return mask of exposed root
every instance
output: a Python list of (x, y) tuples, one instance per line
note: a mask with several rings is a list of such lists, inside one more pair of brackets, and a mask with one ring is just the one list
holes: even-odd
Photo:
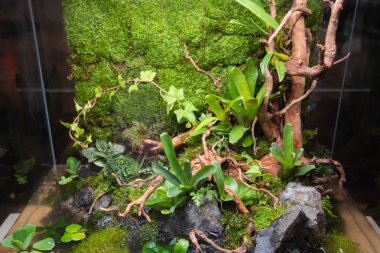
[(107, 193), (108, 192), (104, 192), (102, 193), (95, 197), (95, 198), (88, 212), (88, 213), (85, 214), (84, 217), (87, 217), (91, 215), (95, 206), (97, 202), (101, 197)]
[(137, 206), (138, 208), (138, 214), (139, 216), (143, 215), (147, 220), (149, 222), (151, 222), (150, 216), (145, 212), (144, 208), (144, 204), (147, 199), (159, 186), (163, 181), (163, 177), (161, 176), (156, 176), (152, 182), (152, 183), (142, 196), (136, 200), (128, 204), (125, 211), (123, 212), (120, 211), (119, 208), (115, 207), (107, 208), (103, 208), (99, 209), (102, 211), (109, 212), (114, 212), (116, 211), (118, 216), (123, 217), (127, 216), (131, 210), (133, 206)]
[(201, 238), (201, 239), (219, 252), (224, 253), (245, 253), (247, 249), (247, 238), (245, 237), (243, 238), (243, 242), (242, 246), (238, 248), (233, 250), (225, 249), (216, 244), (215, 242), (206, 236), (201, 230), (192, 229), (189, 235), (190, 242), (191, 241), (195, 248), (195, 252), (198, 253), (202, 252), (202, 250), (198, 242), (198, 241), (197, 237)]
[(259, 192), (263, 192), (267, 194), (273, 198), (273, 202), (274, 208), (277, 208), (279, 202), (279, 198), (277, 197), (272, 193), (268, 190), (263, 188), (258, 188), (248, 184), (244, 181), (249, 179), (245, 177), (242, 172), (241, 169), (238, 169), (239, 173), (239, 181), (245, 185), (247, 187), (251, 189)]
[(338, 172), (339, 179), (338, 184), (340, 189), (342, 189), (343, 185), (346, 181), (346, 177), (344, 169), (340, 162), (337, 161), (332, 159), (318, 159), (314, 158), (311, 160), (315, 163), (322, 164), (332, 164)]
[[(162, 143), (159, 141), (157, 141), (149, 139), (145, 139), (142, 143), (140, 148), (151, 153), (156, 153), (162, 150)], [(178, 148), (179, 146), (183, 145), (186, 138), (189, 137), (190, 133), (195, 129), (192, 128), (186, 132), (172, 138), (172, 140), (174, 148)]]
[(220, 80), (209, 73), (205, 71), (198, 66), (194, 60), (190, 55), (186, 44), (184, 44), (184, 46), (185, 58), (190, 61), (191, 64), (193, 65), (197, 72), (198, 72), (204, 75), (212, 81), (214, 85), (219, 96), (223, 96), (222, 95), (220, 88), (220, 83), (219, 85)]
[(138, 178), (129, 183), (127, 183), (121, 182), (121, 181), (118, 175), (114, 173), (112, 173), (112, 176), (116, 179), (118, 186), (123, 187), (129, 187), (140, 188), (147, 184), (149, 182), (156, 178), (156, 176), (152, 176), (152, 177), (146, 179), (142, 179)]
[(275, 176), (279, 173), (281, 169), (281, 165), (279, 163), (274, 157), (270, 156), (270, 154), (267, 154), (260, 158), (260, 162), (261, 166), (259, 166), (273, 176)]
[(249, 211), (242, 201), (237, 195), (237, 194), (230, 189), (226, 184), (224, 187), (224, 188), (227, 193), (232, 196), (233, 199), (236, 204), (239, 211), (244, 214), (249, 214)]

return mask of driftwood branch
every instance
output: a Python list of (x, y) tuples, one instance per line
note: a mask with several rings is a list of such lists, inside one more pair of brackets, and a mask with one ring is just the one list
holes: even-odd
[(204, 75), (210, 79), (213, 83), (216, 89), (219, 96), (222, 96), (222, 92), (221, 94), (219, 79), (215, 77), (211, 74), (205, 71), (199, 67), (191, 56), (190, 56), (187, 45), (185, 43), (184, 46), (185, 58), (190, 61), (191, 64), (193, 65), (197, 72), (198, 72)]
[[(148, 151), (153, 153), (158, 152), (162, 150), (162, 144), (161, 142), (149, 139), (145, 139), (142, 143), (142, 149), (148, 150)], [(186, 132), (172, 138), (172, 142), (175, 149), (176, 148), (184, 144), (185, 139), (187, 138), (194, 129), (194, 127)]]
[(317, 84), (317, 80), (313, 80), (313, 81), (310, 88), (300, 97), (296, 99), (293, 100), (288, 104), (281, 110), (273, 114), (276, 116), (279, 116), (284, 114), (291, 108), (295, 105), (299, 103), (310, 95), (315, 88)]
[(323, 53), (323, 59), (317, 66), (309, 67), (302, 62), (295, 60), (291, 60), (285, 63), (287, 70), (287, 74), (294, 76), (301, 76), (305, 77), (316, 78), (322, 75), (325, 71), (329, 69), (334, 65), (334, 61), (336, 54), (336, 33), (338, 25), (339, 17), (341, 11), (343, 7), (343, 0), (336, 0), (332, 7), (331, 15), (326, 33), (325, 39), (325, 43)]
[(163, 177), (161, 176), (156, 176), (152, 183), (142, 196), (136, 200), (128, 204), (125, 211), (123, 212), (120, 211), (119, 208), (115, 207), (107, 208), (100, 208), (101, 211), (110, 212), (117, 212), (117, 215), (121, 217), (126, 217), (129, 213), (134, 205), (138, 207), (138, 214), (139, 216), (143, 215), (147, 220), (149, 222), (151, 222), (150, 216), (145, 212), (144, 208), (144, 204), (145, 202), (148, 198), (159, 186), (163, 181)]

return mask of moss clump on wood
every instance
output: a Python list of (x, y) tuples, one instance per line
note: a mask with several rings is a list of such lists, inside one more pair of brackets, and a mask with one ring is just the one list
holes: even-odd
[(129, 253), (126, 242), (126, 238), (127, 238), (125, 230), (120, 228), (107, 228), (93, 233), (87, 238), (78, 245), (74, 246), (72, 249), (72, 253), (86, 253), (90, 252), (105, 253)]

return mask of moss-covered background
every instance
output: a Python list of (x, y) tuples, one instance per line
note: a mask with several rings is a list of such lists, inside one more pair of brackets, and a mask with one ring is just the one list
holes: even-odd
[[(227, 65), (238, 65), (244, 63), (248, 56), (262, 54), (264, 49), (258, 42), (262, 36), (259, 32), (229, 23), (233, 18), (244, 22), (254, 19), (253, 15), (233, 0), (63, 0), (64, 16), (69, 49), (72, 54), (69, 62), (72, 67), (72, 77), (76, 82), (76, 100), (80, 105), (95, 95), (94, 89), (99, 86), (104, 87), (115, 85), (118, 73), (125, 78), (137, 76), (141, 70), (157, 71), (157, 82), (166, 89), (171, 85), (185, 89), (185, 94), (199, 108), (204, 107), (203, 102), (195, 92), (199, 89), (214, 91), (212, 83), (204, 76), (195, 71), (194, 67), (184, 59), (183, 44), (187, 43), (191, 55), (202, 68), (224, 78)], [(126, 127), (134, 120), (150, 124), (157, 122), (167, 122), (169, 126), (172, 120), (166, 115), (164, 102), (155, 88), (146, 86), (133, 94), (120, 94), (111, 101), (105, 99), (92, 111), (86, 126), (97, 138), (108, 138), (112, 136), (113, 129)], [(289, 0), (278, 1), (280, 16), (292, 2)], [(318, 10), (320, 1), (315, 0), (313, 5), (318, 4)]]

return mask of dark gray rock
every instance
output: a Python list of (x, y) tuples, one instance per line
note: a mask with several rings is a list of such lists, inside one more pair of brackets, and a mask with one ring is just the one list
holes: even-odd
[(210, 201), (206, 200), (199, 208), (191, 201), (187, 202), (186, 205), (176, 210), (173, 214), (162, 216), (158, 221), (158, 226), (160, 234), (160, 240), (164, 242), (170, 242), (171, 239), (175, 237), (187, 237), (192, 229), (202, 230), (208, 237), (218, 242), (223, 240), (224, 227), (221, 222), (222, 217), (222, 213), (218, 206), (218, 203), (214, 200)]
[(117, 222), (116, 218), (113, 216), (105, 216), (101, 217), (101, 218), (97, 220), (96, 227), (101, 229), (103, 228), (115, 226), (115, 225)]
[(101, 208), (107, 208), (112, 202), (112, 195), (108, 193), (106, 194), (105, 194), (98, 199), (94, 207), (95, 210), (99, 210)]
[[(296, 205), (287, 210), (285, 214), (273, 222), (271, 226), (263, 230), (258, 232), (256, 239), (256, 244), (255, 253), (269, 253), (292, 252), (296, 252), (296, 250), (308, 248), (306, 242), (303, 237), (307, 234), (307, 230), (305, 225), (307, 222), (307, 218), (300, 206)], [(299, 252), (303, 252), (303, 250)]]
[(73, 223), (82, 223), (84, 220), (85, 215), (89, 210), (91, 205), (92, 205), (94, 198), (94, 189), (91, 187), (83, 187), (67, 199), (60, 204), (60, 210), (64, 216), (66, 220), (70, 220)]
[(73, 204), (78, 208), (82, 208), (86, 209), (90, 206), (92, 205), (94, 198), (94, 189), (91, 187), (84, 187), (80, 189), (72, 196), (73, 198)]
[(326, 223), (321, 201), (321, 196), (319, 192), (313, 187), (309, 186), (304, 186), (298, 183), (292, 182), (287, 185), (287, 186), (283, 193), (281, 194), (280, 199), (281, 203), (290, 206), (299, 205), (306, 216), (308, 220), (307, 224), (308, 230), (316, 235), (324, 235)]

